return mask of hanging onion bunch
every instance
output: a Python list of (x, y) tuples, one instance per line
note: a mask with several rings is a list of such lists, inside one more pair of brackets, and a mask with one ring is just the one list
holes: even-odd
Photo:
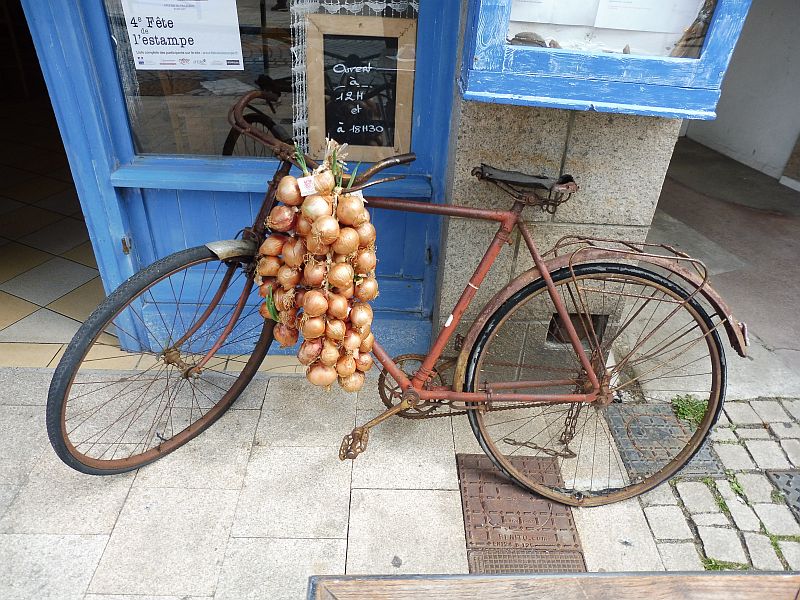
[[(275, 339), (284, 347), (295, 345), (301, 332), (304, 340), (298, 352), (298, 359), (307, 369), (307, 379), (314, 385), (328, 387), (336, 381), (348, 392), (356, 392), (364, 386), (366, 372), (374, 365), (371, 355), (374, 337), (371, 331), (373, 312), (369, 304), (378, 294), (378, 284), (375, 275), (377, 260), (375, 249), (376, 233), (360, 193), (349, 193), (342, 185), (346, 168), (344, 148), (331, 139), (327, 145), (324, 161), (312, 174), (307, 168), (301, 151), (297, 150), (296, 156), (307, 181), (286, 175), (279, 183), (276, 196), (279, 202), (271, 212), (266, 224), (273, 232), (260, 247), (257, 270), (261, 283), (259, 294), (266, 299), (260, 310), (263, 317), (276, 320)], [(358, 170), (357, 166), (348, 181), (352, 184)]]

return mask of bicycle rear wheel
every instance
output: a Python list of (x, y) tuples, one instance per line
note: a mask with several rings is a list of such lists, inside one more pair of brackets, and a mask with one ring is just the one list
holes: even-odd
[[(70, 343), (55, 372), (48, 395), (47, 427), (51, 445), (67, 465), (87, 474), (112, 474), (135, 469), (167, 454), (198, 435), (220, 417), (253, 378), (272, 341), (272, 322), (265, 322), (258, 312), (259, 301), (253, 281), (252, 255), (221, 261), (205, 245), (175, 253), (138, 272), (113, 292), (84, 323)], [(212, 358), (200, 370), (194, 369), (217, 342), (236, 312), (239, 299), (247, 300), (233, 329)]]
[[(721, 408), (725, 387), (725, 361), (717, 327), (694, 296), (662, 275), (631, 265), (606, 263), (581, 265), (553, 273), (553, 280), (602, 385), (600, 397), (594, 403), (529, 403), (495, 402), (468, 413), (477, 440), (499, 468), (522, 487), (565, 504), (591, 506), (623, 500), (652, 488), (679, 471), (697, 452)], [(591, 387), (543, 282), (540, 278), (509, 298), (491, 317), (474, 346), (467, 369), (466, 390), (494, 389), (509, 392), (565, 395), (582, 393)]]

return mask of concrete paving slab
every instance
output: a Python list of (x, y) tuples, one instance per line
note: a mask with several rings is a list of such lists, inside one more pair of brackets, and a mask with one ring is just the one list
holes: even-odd
[(478, 442), (472, 429), (467, 414), (460, 416), (456, 416), (451, 418), (455, 448), (456, 453), (461, 454), (482, 454), (484, 452)]
[(795, 439), (800, 438), (800, 425), (793, 423), (779, 422), (777, 423), (770, 423), (770, 429), (775, 436), (781, 439)]
[[(368, 450), (354, 461), (352, 487), (357, 488), (385, 488), (458, 490), (459, 486), (454, 453), (453, 434), (449, 417), (421, 420), (393, 419), (386, 421), (371, 431)], [(360, 423), (366, 422), (379, 413), (358, 410), (356, 419)]]
[(62, 600), (81, 600), (108, 541), (108, 536), (42, 535), (2, 534), (0, 538), (0, 573), (0, 598), (12, 600), (50, 598)]
[(294, 600), (305, 597), (308, 585), (308, 578), (313, 575), (331, 575), (344, 574), (347, 549), (347, 540), (317, 539), (303, 539), (231, 538), (228, 547), (216, 589), (215, 600), (242, 600), (246, 599), (281, 600)]
[(362, 490), (354, 489), (352, 495), (351, 523), (348, 537), (347, 574), (460, 574), (468, 572), (460, 494), (456, 491), (430, 490)]
[(110, 534), (136, 475), (132, 473), (101, 477), (82, 474), (64, 465), (53, 452), (44, 452), (0, 522), (0, 533), (80, 534)]
[(715, 427), (710, 434), (710, 440), (717, 442), (736, 442), (737, 438), (736, 435), (730, 427)]
[(740, 473), (736, 475), (736, 479), (740, 484), (749, 502), (754, 503), (768, 503), (772, 501), (771, 495), (775, 489), (765, 475), (761, 474)]
[(704, 568), (696, 547), (694, 543), (658, 543), (658, 549), (664, 566), (667, 571), (703, 571)]
[(678, 500), (669, 483), (666, 482), (659, 485), (652, 490), (640, 496), (640, 499), (644, 506), (661, 505), (678, 505)]
[(738, 427), (735, 432), (736, 438), (732, 441), (754, 439), (771, 439), (769, 430), (768, 430), (763, 427), (752, 428)]
[(769, 399), (758, 399), (750, 402), (750, 405), (765, 423), (782, 423), (791, 422), (791, 419), (778, 401)]
[(644, 512), (653, 534), (657, 540), (689, 540), (693, 539), (693, 535), (686, 521), (682, 510), (677, 506), (649, 506), (644, 509)]
[(337, 452), (344, 435), (349, 433), (355, 425), (355, 403), (356, 395), (346, 393), (337, 386), (329, 391), (311, 386), (305, 378), (281, 377), (274, 377), (270, 380), (255, 439), (257, 445), (268, 446), (316, 446), (328, 448), (332, 452)]
[(239, 500), (232, 530), (233, 537), (336, 538), (345, 539), (347, 534), (352, 464), (348, 461), (340, 461), (336, 449), (307, 447), (282, 448), (276, 447), (254, 447)]
[(760, 469), (787, 469), (791, 467), (790, 464), (778, 443), (774, 441), (748, 440), (745, 445)]
[(259, 417), (258, 411), (230, 409), (215, 424), (196, 438), (169, 455), (138, 471), (135, 483), (135, 487), (226, 489), (240, 490), (243, 483)]
[(232, 407), (240, 410), (244, 409), (255, 410), (261, 410), (265, 399), (266, 391), (269, 381), (269, 377), (262, 374), (256, 374), (237, 400), (233, 403)]
[(730, 524), (726, 516), (722, 512), (718, 513), (705, 513), (693, 515), (692, 520), (696, 526), (729, 526)]
[(2, 518), (19, 490), (19, 486), (13, 485), (0, 485), (0, 518)]
[(664, 567), (654, 540), (647, 525), (644, 513), (636, 498), (613, 504), (594, 508), (573, 509), (573, 514), (583, 547), (587, 571), (662, 571)]
[(783, 360), (770, 350), (755, 336), (751, 333), (751, 344), (748, 350), (748, 358), (742, 359), (735, 356), (730, 359), (728, 370), (728, 384), (726, 394), (727, 400), (743, 400), (764, 397), (786, 397), (795, 398), (800, 397), (800, 371)]
[(719, 561), (743, 564), (748, 562), (744, 549), (735, 530), (716, 527), (698, 527), (698, 533), (702, 542), (705, 554), (709, 558)]
[(745, 542), (753, 565), (756, 569), (768, 571), (783, 571), (783, 565), (774, 550), (768, 537), (762, 534), (746, 532), (744, 535)]
[(800, 400), (787, 399), (783, 399), (782, 403), (784, 407), (795, 419), (800, 421)]
[(716, 483), (717, 490), (723, 498), (736, 526), (741, 530), (746, 531), (759, 531), (761, 525), (759, 520), (751, 508), (747, 505), (743, 499), (736, 494), (728, 481), (719, 479)]
[(737, 444), (714, 443), (713, 448), (725, 468), (725, 469), (734, 471), (749, 470), (754, 469), (755, 465), (744, 447)]
[(761, 520), (767, 532), (774, 535), (787, 536), (795, 536), (800, 535), (800, 527), (788, 507), (782, 504), (755, 504), (753, 507), (758, 516)]
[(710, 490), (706, 484), (702, 482), (690, 482), (682, 481), (677, 483), (676, 487), (681, 499), (689, 512), (693, 514), (700, 513), (719, 512), (719, 508)]
[(160, 488), (133, 488), (130, 493), (98, 567), (91, 581), (89, 591), (93, 593), (184, 595), (213, 595), (224, 555), (236, 503), (237, 492), (229, 490), (199, 490)]
[(782, 553), (790, 568), (794, 571), (800, 571), (800, 543), (791, 541), (779, 541), (778, 545)]
[(33, 406), (46, 406), (47, 392), (55, 369), (37, 369), (12, 367), (0, 369), (0, 390), (4, 391), (0, 396), (0, 405)]
[(724, 405), (724, 409), (728, 417), (733, 424), (740, 425), (762, 425), (762, 420), (748, 402), (735, 402), (727, 401)]
[(83, 598), (83, 600), (213, 600), (213, 597), (209, 596), (198, 596), (158, 595), (138, 595), (120, 594), (86, 594)]
[(44, 406), (0, 406), (0, 485), (21, 485), (41, 454), (49, 447), (45, 426)]
[(800, 466), (800, 440), (794, 439), (785, 439), (780, 441), (781, 447), (788, 457), (793, 466)]

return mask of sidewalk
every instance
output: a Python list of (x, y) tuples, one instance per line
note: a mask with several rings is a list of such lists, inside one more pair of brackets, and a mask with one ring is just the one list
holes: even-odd
[[(480, 452), (465, 417), (389, 421), (374, 431), (368, 451), (353, 462), (339, 462), (337, 453), (342, 434), (382, 409), (373, 384), (356, 396), (315, 390), (300, 377), (261, 373), (226, 416), (197, 439), (166, 458), (135, 473), (102, 478), (81, 475), (60, 464), (48, 444), (44, 427), (44, 403), (54, 360), (63, 342), (24, 338), (19, 332), (23, 320), (46, 310), (80, 323), (81, 315), (58, 311), (58, 298), (16, 296), (11, 282), (24, 271), (0, 280), (0, 290), (30, 305), (28, 314), (0, 326), (0, 366), (0, 384), (0, 599), (37, 598), (115, 599), (175, 598), (302, 598), (310, 574), (466, 573), (468, 568), (455, 454)], [(716, 478), (674, 480), (642, 497), (611, 506), (572, 511), (589, 571), (743, 569), (800, 570), (800, 526), (788, 506), (798, 497), (784, 498), (765, 472), (800, 468), (800, 391), (796, 311), (800, 196), (785, 195), (776, 183), (684, 141), (680, 143), (650, 240), (668, 240), (708, 261), (714, 284), (751, 327), (752, 357), (744, 360), (727, 351), (730, 377), (725, 413), (711, 440), (726, 473)], [(29, 248), (21, 237), (35, 235), (35, 229), (5, 242)], [(57, 328), (36, 325), (42, 336), (54, 336)], [(40, 345), (51, 355), (34, 360)], [(702, 172), (693, 166), (702, 158), (708, 161)], [(57, 259), (54, 251), (41, 264)], [(31, 356), (17, 350), (31, 346)]]

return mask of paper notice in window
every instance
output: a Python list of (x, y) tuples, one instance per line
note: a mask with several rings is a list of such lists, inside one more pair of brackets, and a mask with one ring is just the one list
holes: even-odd
[(137, 70), (244, 70), (236, 0), (122, 0), (123, 11), (134, 63)]
[(703, 0), (600, 0), (596, 18), (595, 27), (600, 28), (646, 32), (681, 33), (694, 22), (704, 2)]
[(513, 0), (510, 21), (548, 24), (590, 26), (594, 25), (600, 0)]

